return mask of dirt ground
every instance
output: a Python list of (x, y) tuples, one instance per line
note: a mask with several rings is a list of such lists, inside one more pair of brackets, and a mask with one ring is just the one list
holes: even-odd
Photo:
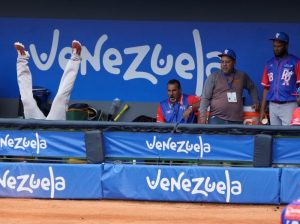
[(56, 223), (65, 224), (63, 223), (96, 224), (102, 223), (113, 224), (119, 223), (132, 224), (156, 223), (163, 224), (190, 224), (194, 223), (201, 224), (256, 224), (260, 223), (269, 224), (279, 223), (281, 210), (284, 206), (268, 205), (247, 205), (188, 203), (155, 202), (135, 201), (90, 200), (58, 200), (36, 199), (12, 199), (2, 198), (0, 201), (0, 223), (13, 224), (11, 223), (32, 224), (41, 223), (45, 224)]

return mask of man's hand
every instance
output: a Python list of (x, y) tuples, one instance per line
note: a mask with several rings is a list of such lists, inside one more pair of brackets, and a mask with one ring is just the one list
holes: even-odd
[(193, 110), (192, 106), (190, 106), (184, 111), (183, 116), (183, 117), (185, 121), (189, 118), (190, 112), (191, 114)]
[(254, 111), (258, 111), (259, 109), (259, 104), (258, 103), (251, 105), (251, 108), (256, 110)]
[(197, 123), (202, 124), (206, 124), (207, 122), (205, 118), (199, 119), (199, 122)]
[(262, 120), (267, 117), (266, 113), (263, 111), (260, 112), (259, 120), (259, 124), (263, 124)]

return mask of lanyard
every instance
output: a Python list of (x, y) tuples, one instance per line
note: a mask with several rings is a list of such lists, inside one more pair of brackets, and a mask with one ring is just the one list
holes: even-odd
[(229, 89), (230, 90), (234, 89), (231, 87), (233, 87), (233, 83), (235, 78), (235, 71), (233, 71), (233, 77), (231, 81), (228, 80), (228, 76), (227, 76), (222, 72), (223, 77), (225, 78)]

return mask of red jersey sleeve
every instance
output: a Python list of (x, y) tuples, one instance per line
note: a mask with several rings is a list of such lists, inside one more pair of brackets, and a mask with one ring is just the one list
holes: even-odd
[[(191, 105), (196, 103), (200, 101), (200, 97), (199, 96), (189, 95), (188, 98), (188, 104)], [(197, 108), (194, 109), (197, 110)]]
[(296, 83), (299, 84), (300, 82), (300, 60), (299, 60), (296, 66), (295, 72), (296, 74), (296, 81), (297, 79)]
[(162, 110), (160, 103), (157, 109), (157, 111), (156, 122), (162, 123), (160, 122), (165, 122), (165, 121)]
[(300, 125), (300, 108), (298, 107), (296, 108), (295, 108), (293, 112), (292, 117), (290, 124), (291, 125)]
[(266, 67), (265, 66), (264, 71), (262, 77), (261, 85), (265, 87), (269, 87), (270, 86), (269, 79)]

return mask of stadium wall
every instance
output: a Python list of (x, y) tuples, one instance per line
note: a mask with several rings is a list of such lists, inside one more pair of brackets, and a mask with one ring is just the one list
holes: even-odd
[[(109, 112), (112, 100), (117, 97), (129, 105), (129, 110), (121, 117), (120, 121), (131, 121), (141, 115), (155, 117), (158, 102), (166, 97), (166, 82), (172, 78), (178, 78), (181, 82), (186, 93), (200, 95), (203, 82), (213, 66), (218, 67), (218, 59), (215, 55), (227, 47), (235, 48), (238, 56), (238, 68), (247, 72), (253, 77), (261, 94), (260, 77), (265, 61), (272, 56), (271, 46), (268, 40), (275, 32), (283, 30), (289, 33), (291, 38), (290, 52), (300, 56), (299, 37), (299, 24), (298, 1), (292, 0), (282, 6), (282, 2), (272, 0), (272, 4), (255, 0), (250, 2), (232, 0), (228, 1), (209, 1), (203, 2), (190, 0), (180, 2), (168, 1), (138, 1), (134, 0), (124, 1), (98, 1), (90, 0), (85, 2), (65, 0), (59, 1), (40, 1), (30, 0), (25, 3), (21, 1), (6, 1), (1, 4), (0, 13), (2, 19), (0, 24), (2, 32), (0, 40), (2, 44), (2, 57), (0, 71), (2, 82), (0, 96), (0, 117), (9, 118), (19, 117), (18, 108), (19, 104), (17, 84), (15, 77), (15, 64), (16, 54), (13, 48), (14, 41), (22, 41), (26, 46), (33, 45), (37, 48), (37, 55), (48, 55), (55, 30), (59, 30), (60, 37), (58, 47), (58, 52), (68, 46), (72, 40), (76, 38), (81, 40), (91, 54), (99, 38), (106, 34), (108, 39), (103, 47), (104, 52), (111, 48), (120, 51), (123, 58), (123, 65), (119, 67), (120, 71), (119, 75), (108, 72), (103, 67), (108, 68), (111, 64), (103, 62), (100, 72), (96, 70), (87, 62), (87, 75), (82, 74), (78, 79), (71, 98), (71, 103), (84, 102), (105, 112)], [(133, 54), (124, 59), (123, 49), (150, 45), (150, 51), (138, 70), (156, 75), (151, 66), (156, 61), (151, 61), (150, 56), (155, 46), (162, 47), (160, 60), (171, 54), (175, 58), (183, 53), (189, 53), (195, 62), (195, 69), (187, 73), (178, 73), (179, 69), (174, 67), (169, 73), (165, 71), (158, 72), (157, 85), (145, 79), (140, 79), (124, 81), (123, 76), (132, 60)], [(64, 63), (55, 59), (52, 68), (38, 67), (38, 56), (33, 61), (30, 65), (34, 76), (34, 85), (46, 87), (51, 90), (50, 102), (56, 93), (58, 82)], [(195, 29), (199, 31), (203, 53), (203, 65), (193, 49), (194, 42), (192, 33)], [(246, 106), (250, 103), (246, 92)], [(89, 86), (89, 91), (80, 89)]]

